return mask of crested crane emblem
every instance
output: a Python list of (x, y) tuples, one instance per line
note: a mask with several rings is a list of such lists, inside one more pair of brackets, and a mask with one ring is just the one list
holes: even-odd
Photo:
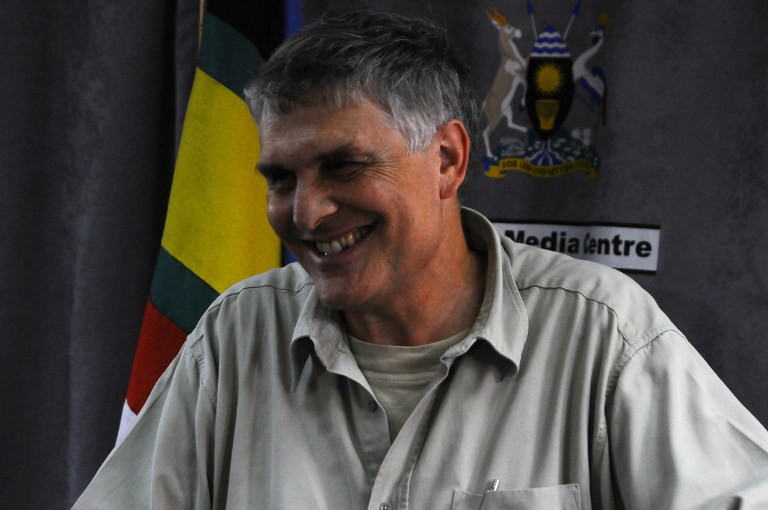
[[(555, 177), (576, 173), (584, 173), (590, 178), (596, 178), (599, 159), (592, 143), (592, 129), (588, 127), (565, 129), (575, 102), (591, 113), (587, 123), (592, 120), (605, 123), (606, 77), (601, 67), (589, 67), (588, 61), (602, 48), (608, 18), (602, 14), (601, 24), (591, 33), (588, 48), (573, 59), (566, 39), (581, 7), (580, 0), (576, 2), (562, 36), (551, 23), (538, 35), (532, 1), (527, 0), (528, 14), (533, 29), (534, 41), (529, 56), (524, 59), (518, 45), (523, 35), (522, 28), (514, 25), (496, 8), (485, 13), (498, 33), (500, 61), (496, 74), (482, 105), (482, 113), (486, 122), (483, 134), (485, 148), (484, 167), (486, 176), (501, 179), (511, 170), (539, 177)], [(584, 123), (583, 114), (579, 120)]]

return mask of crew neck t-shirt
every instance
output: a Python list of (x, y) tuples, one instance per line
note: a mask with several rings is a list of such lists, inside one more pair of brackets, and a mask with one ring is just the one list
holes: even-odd
[(385, 411), (389, 426), (390, 440), (394, 440), (405, 422), (429, 388), (441, 363), (440, 357), (451, 347), (466, 337), (468, 329), (446, 339), (419, 346), (397, 346), (373, 344), (348, 335), (350, 349), (354, 355), (359, 367), (369, 384), (379, 404)]

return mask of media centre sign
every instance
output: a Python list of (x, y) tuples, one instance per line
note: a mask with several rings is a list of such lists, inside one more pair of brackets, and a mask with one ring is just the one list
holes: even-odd
[(492, 222), (498, 233), (511, 239), (516, 242), (540, 247), (572, 256), (581, 259), (600, 263), (621, 270), (653, 273), (657, 271), (660, 240), (660, 228), (616, 225), (579, 225), (507, 222)]

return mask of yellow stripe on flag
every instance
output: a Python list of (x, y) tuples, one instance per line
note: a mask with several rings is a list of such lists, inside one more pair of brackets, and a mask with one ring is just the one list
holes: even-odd
[(175, 171), (162, 245), (174, 257), (219, 292), (245, 277), (279, 266), (280, 262), (280, 243), (268, 223), (266, 213), (266, 184), (255, 170), (259, 148), (256, 127), (243, 100), (198, 68), (190, 98)]

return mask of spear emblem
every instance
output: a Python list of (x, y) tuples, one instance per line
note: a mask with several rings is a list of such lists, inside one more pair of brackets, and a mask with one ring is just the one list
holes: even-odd
[(531, 21), (533, 31), (534, 39), (535, 40), (538, 38), (534, 14), (534, 9), (533, 4), (531, 0), (527, 0), (527, 10), (529, 17)]
[(565, 31), (563, 35), (563, 39), (566, 39), (573, 22), (578, 15), (579, 15), (580, 9), (581, 0), (577, 0), (577, 1), (573, 9), (567, 26)]

